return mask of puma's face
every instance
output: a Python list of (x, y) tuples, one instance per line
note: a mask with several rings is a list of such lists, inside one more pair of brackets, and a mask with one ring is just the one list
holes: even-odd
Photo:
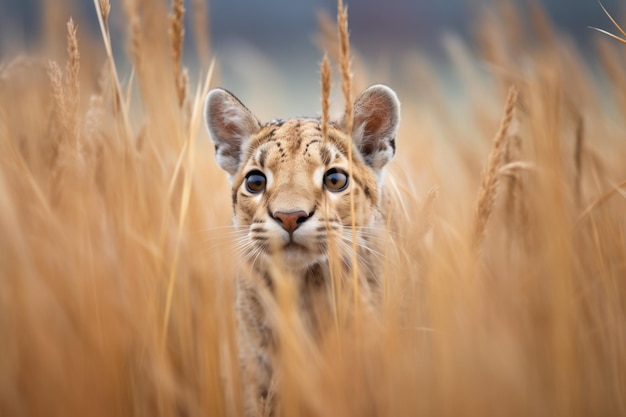
[[(242, 232), (239, 244), (249, 262), (265, 264), (276, 262), (291, 270), (300, 270), (326, 260), (329, 250), (335, 250), (347, 257), (352, 247), (352, 225), (354, 221), (358, 243), (364, 245), (378, 208), (380, 179), (384, 168), (395, 154), (395, 138), (398, 122), (399, 103), (393, 91), (386, 87), (378, 85), (365, 90), (355, 101), (354, 128), (351, 137), (342, 130), (343, 122), (329, 124), (327, 140), (323, 139), (320, 121), (316, 119), (299, 118), (262, 124), (231, 94), (221, 89), (212, 90), (207, 97), (205, 115), (210, 134), (215, 145), (218, 164), (230, 174), (235, 226)], [(350, 145), (353, 149), (352, 167), (348, 155)], [(355, 201), (352, 210), (351, 197)]]

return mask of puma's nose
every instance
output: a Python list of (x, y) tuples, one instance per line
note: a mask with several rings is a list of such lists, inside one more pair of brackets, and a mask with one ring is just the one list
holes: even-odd
[(312, 216), (301, 210), (300, 211), (288, 212), (278, 212), (274, 213), (272, 217), (290, 234), (294, 232), (299, 226), (301, 224)]

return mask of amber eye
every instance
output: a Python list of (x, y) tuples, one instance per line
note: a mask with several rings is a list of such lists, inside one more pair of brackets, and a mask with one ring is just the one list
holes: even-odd
[(349, 179), (348, 174), (341, 170), (334, 168), (329, 169), (324, 176), (324, 184), (327, 189), (333, 192), (339, 192), (344, 190), (348, 187)]
[(257, 194), (263, 192), (265, 189), (266, 183), (266, 179), (265, 175), (261, 172), (255, 170), (248, 173), (245, 179), (245, 186), (247, 191), (253, 194)]

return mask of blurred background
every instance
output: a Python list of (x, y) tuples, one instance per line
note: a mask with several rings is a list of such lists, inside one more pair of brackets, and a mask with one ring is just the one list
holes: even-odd
[[(319, 84), (318, 69), (322, 54), (315, 43), (319, 14), (325, 12), (335, 17), (337, 3), (333, 0), (311, 0), (304, 2), (285, 0), (269, 0), (261, 2), (254, 0), (211, 0), (203, 3), (210, 16), (207, 23), (212, 56), (217, 58), (220, 84), (236, 93), (262, 118), (274, 118), (277, 112), (284, 117), (315, 113), (318, 109), (317, 91)], [(394, 72), (406, 67), (407, 60), (428, 59), (443, 75), (447, 72), (448, 59), (443, 40), (446, 34), (457, 34), (470, 45), (474, 43), (478, 17), (499, 6), (498, 0), (393, 0), (382, 2), (378, 0), (348, 1), (352, 48), (367, 62), (374, 82), (385, 82), (393, 85), (399, 78)], [(0, 0), (0, 52), (5, 59), (25, 51), (34, 51), (40, 46), (42, 34), (51, 20), (45, 13), (58, 13), (59, 40), (63, 40), (64, 24), (68, 17), (63, 11), (55, 10), (57, 3), (52, 0)], [(592, 26), (614, 30), (597, 0), (515, 0), (523, 16), (529, 18), (529, 7), (539, 4), (546, 10), (555, 27), (585, 54), (599, 35), (588, 27)], [(95, 37), (99, 36), (93, 2), (85, 0), (71, 0), (72, 15), (80, 24), (79, 37), (87, 31)], [(126, 25), (121, 11), (124, 1), (113, 0), (113, 29), (120, 63), (125, 59)], [(245, 95), (263, 96), (250, 93), (260, 87), (273, 92), (271, 110), (266, 110), (263, 101), (248, 103)], [(184, 59), (190, 68), (197, 68), (192, 36), (188, 29)], [(620, 18), (623, 4), (617, 0), (603, 0), (603, 5), (615, 16)], [(186, 0), (187, 19), (193, 19), (193, 11), (202, 0)], [(523, 30), (532, 32), (532, 25), (526, 25)], [(532, 40), (534, 33), (524, 33)], [(193, 79), (200, 71), (192, 71)], [(170, 3), (165, 0), (151, 0), (157, 2)], [(396, 82), (396, 88), (401, 88), (400, 82)]]

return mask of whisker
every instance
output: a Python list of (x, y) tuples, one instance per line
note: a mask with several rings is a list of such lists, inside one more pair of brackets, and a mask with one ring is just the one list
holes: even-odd
[(204, 238), (208, 240), (213, 239), (223, 238), (235, 236), (244, 235), (248, 233), (248, 231), (246, 230), (235, 230), (227, 232), (213, 234), (209, 234)]
[[(365, 241), (358, 236), (357, 237), (357, 242), (360, 248), (368, 253), (373, 255), (380, 261), (385, 261), (387, 260), (384, 254), (368, 245), (369, 242)], [(351, 247), (352, 243), (351, 236), (342, 235), (342, 240), (345, 244)], [(367, 261), (362, 254), (358, 253), (356, 254), (361, 257), (362, 263)]]
[[(357, 230), (369, 230), (381, 232), (384, 234), (387, 234), (400, 235), (400, 233), (396, 231), (390, 230), (384, 227), (368, 226), (355, 226), (356, 231)], [(353, 228), (352, 227), (348, 225), (346, 226), (342, 226), (343, 228), (351, 230)]]
[[(363, 230), (356, 229), (357, 233), (363, 236), (367, 236), (368, 238), (375, 239), (381, 241), (391, 241), (394, 237), (389, 234), (385, 234), (380, 230), (375, 230), (361, 229)], [(347, 233), (351, 234), (351, 228), (347, 227), (348, 228), (344, 228), (343, 233)], [(399, 236), (396, 232), (396, 237)]]
[(232, 249), (240, 255), (243, 255), (247, 254), (250, 250), (251, 249), (255, 247), (255, 243), (252, 241), (247, 240), (239, 242)]
[(253, 247), (252, 250), (248, 250), (243, 253), (240, 254), (241, 257), (243, 262), (248, 262), (254, 258), (256, 254), (257, 255), (260, 249), (259, 247)]
[(256, 263), (260, 256), (264, 251), (264, 248), (262, 247), (257, 247), (257, 248), (254, 253), (255, 253), (255, 255), (251, 263), (253, 270), (256, 265)]
[(238, 226), (230, 225), (228, 226), (220, 226), (204, 228), (200, 229), (195, 231), (195, 233), (204, 233), (212, 231), (228, 229), (236, 229), (237, 227)]
[(242, 237), (245, 237), (246, 233), (234, 233), (230, 234), (218, 235), (213, 236), (209, 236), (202, 240), (201, 243), (208, 243), (221, 240), (238, 239)]
[[(233, 241), (236, 243), (233, 245), (228, 244), (229, 247), (235, 248), (239, 245), (241, 245), (241, 241), (245, 241), (246, 235), (243, 233), (239, 235), (233, 234), (229, 235), (225, 235), (213, 236), (206, 239), (201, 242), (203, 248), (202, 249), (201, 253), (204, 254), (228, 243)], [(206, 247), (203, 247), (208, 244), (210, 244)]]
[[(357, 252), (356, 256), (358, 263), (358, 267), (361, 268), (371, 277), (379, 284), (380, 284), (379, 278), (374, 272), (371, 267), (369, 262), (360, 254)], [(339, 242), (342, 248), (344, 248), (347, 253), (346, 256), (349, 260), (349, 255), (351, 254), (353, 249), (352, 246), (351, 241), (347, 242), (343, 240)], [(349, 264), (344, 261), (344, 264), (349, 265)]]

